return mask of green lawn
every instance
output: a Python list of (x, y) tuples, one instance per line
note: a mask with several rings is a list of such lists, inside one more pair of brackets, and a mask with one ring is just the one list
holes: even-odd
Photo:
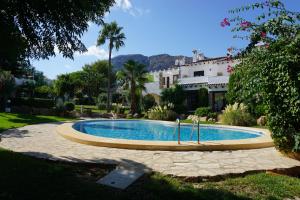
[[(267, 199), (272, 200), (298, 196), (300, 198), (300, 179), (286, 176), (272, 175), (260, 173), (239, 178), (229, 178), (223, 181), (216, 182), (188, 183), (179, 179), (155, 173), (143, 177), (125, 191), (118, 190), (95, 184), (96, 180), (110, 171), (114, 166), (89, 165), (87, 166), (53, 162), (34, 158), (2, 149), (0, 147), (0, 200), (13, 200), (18, 199), (22, 200), (43, 199), (47, 200), (68, 199), (107, 199), (111, 200), (118, 199), (131, 199), (135, 200), (146, 199), (160, 199), (164, 200), (185, 199)], [(29, 124), (53, 121), (67, 120), (69, 119), (57, 117), (24, 115), (0, 113), (0, 130), (4, 130), (10, 128), (23, 126)]]
[(10, 113), (6, 113), (0, 112), (0, 132), (1, 132), (7, 129), (21, 127), (26, 125), (39, 123), (52, 122), (57, 122), (61, 121), (72, 120), (72, 118), (66, 118), (54, 116), (50, 116), (34, 115), (18, 114)]

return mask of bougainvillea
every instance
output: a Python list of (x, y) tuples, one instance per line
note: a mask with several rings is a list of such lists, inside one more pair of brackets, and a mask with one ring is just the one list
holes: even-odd
[[(300, 13), (288, 11), (280, 0), (268, 0), (239, 8), (229, 11), (235, 16), (228, 20), (233, 26), (232, 31), (239, 33), (233, 37), (249, 40), (249, 45), (244, 49), (239, 57), (240, 64), (235, 67), (229, 82), (227, 97), (229, 101), (241, 102), (245, 103), (250, 107), (254, 105), (265, 105), (266, 111), (268, 115), (268, 124), (272, 133), (272, 137), (277, 148), (283, 151), (290, 152), (300, 152), (300, 24)], [(249, 20), (243, 19), (240, 15), (241, 11), (260, 10), (260, 13), (255, 20)]]
[(222, 22), (219, 24), (223, 27), (228, 26), (230, 26), (230, 21), (229, 23), (228, 18), (224, 18)]

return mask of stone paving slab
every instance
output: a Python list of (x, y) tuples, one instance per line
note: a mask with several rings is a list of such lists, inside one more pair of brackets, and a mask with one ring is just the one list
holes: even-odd
[(268, 170), (278, 168), (287, 168), (300, 166), (300, 162), (283, 156), (273, 148), (254, 149), (250, 150), (222, 151), (207, 151), (203, 152), (197, 151), (158, 151), (136, 150), (118, 149), (114, 148), (98, 147), (81, 144), (67, 140), (56, 133), (55, 129), (58, 123), (50, 123), (46, 124), (42, 124), (26, 126), (21, 128), (9, 130), (1, 133), (2, 139), (0, 143), (0, 147), (40, 158), (44, 158), (54, 160), (61, 160), (75, 162), (88, 162), (110, 164), (117, 164), (129, 168), (135, 168), (145, 170), (153, 170), (164, 174), (185, 177), (201, 177), (214, 176), (238, 173), (243, 173), (249, 171), (253, 171)]
[(133, 183), (145, 173), (144, 171), (139, 169), (133, 168), (127, 168), (121, 167), (114, 170), (102, 178), (97, 181), (98, 184), (100, 184), (116, 188), (121, 189), (125, 189)]

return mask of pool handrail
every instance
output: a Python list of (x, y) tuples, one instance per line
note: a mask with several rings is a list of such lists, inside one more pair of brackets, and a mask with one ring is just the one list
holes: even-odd
[(180, 144), (180, 119), (178, 118), (177, 117), (176, 121), (178, 125), (178, 144)]

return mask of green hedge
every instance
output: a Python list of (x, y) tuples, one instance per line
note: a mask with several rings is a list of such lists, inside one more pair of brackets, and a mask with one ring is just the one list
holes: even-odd
[(212, 111), (211, 107), (201, 107), (197, 108), (194, 114), (200, 117), (204, 117), (210, 115), (208, 114), (212, 112)]
[(74, 103), (70, 102), (65, 102), (64, 105), (65, 109), (70, 112), (74, 110), (75, 108), (75, 107)]
[(49, 99), (35, 98), (15, 98), (13, 99), (12, 100), (12, 106), (26, 106), (38, 108), (48, 108), (50, 109), (54, 107), (55, 105), (55, 103), (53, 99)]

